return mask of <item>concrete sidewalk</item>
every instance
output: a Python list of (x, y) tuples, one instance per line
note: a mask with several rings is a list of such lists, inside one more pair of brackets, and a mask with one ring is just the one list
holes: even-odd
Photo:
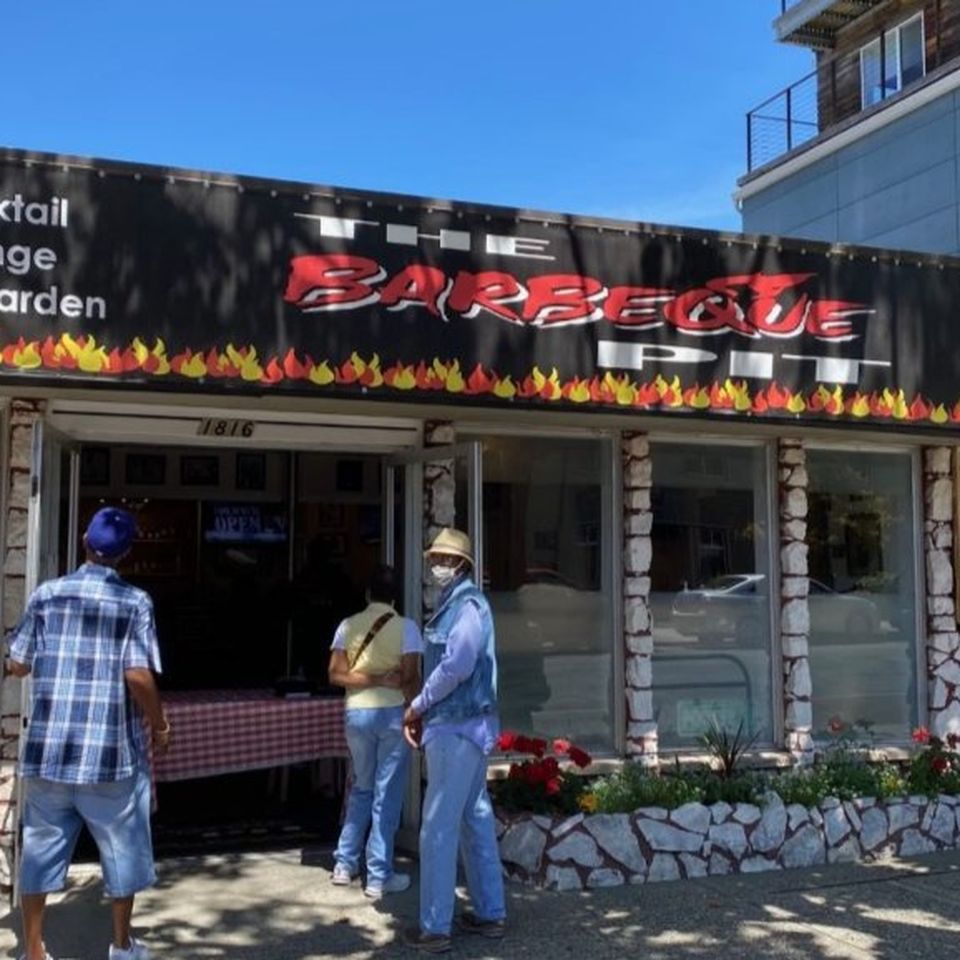
[[(510, 919), (507, 939), (499, 942), (465, 937), (455, 939), (452, 956), (468, 958), (642, 958), (646, 960), (699, 960), (703, 958), (855, 960), (898, 958), (947, 960), (960, 953), (960, 851), (893, 863), (826, 867), (755, 875), (660, 883), (584, 893), (551, 893), (508, 884)], [(139, 897), (135, 928), (159, 958), (234, 958), (238, 960), (285, 960), (328, 957), (417, 956), (399, 943), (399, 932), (416, 921), (417, 889), (374, 903), (365, 899), (359, 887), (333, 888), (326, 867), (300, 865), (299, 851), (162, 861), (159, 887)], [(95, 868), (73, 868), (69, 891), (53, 899), (48, 919), (48, 946), (56, 960), (104, 960), (109, 934), (109, 915)], [(5, 915), (0, 930), (0, 956), (17, 957), (15, 929), (18, 915)]]

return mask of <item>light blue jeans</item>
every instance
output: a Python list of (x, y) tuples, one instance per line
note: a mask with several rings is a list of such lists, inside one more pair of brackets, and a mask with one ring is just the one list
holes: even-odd
[(475, 742), (457, 734), (439, 733), (425, 745), (428, 782), (423, 806), (420, 836), (420, 927), (425, 933), (449, 935), (453, 921), (458, 849), (463, 864), (474, 913), (483, 920), (505, 919), (506, 914), (503, 881), (492, 806), (486, 787), (487, 759)]
[(359, 871), (361, 855), (369, 826), (366, 849), (367, 884), (383, 884), (393, 873), (394, 837), (400, 821), (410, 757), (410, 750), (402, 735), (403, 706), (379, 708), (347, 708), (346, 713), (346, 737), (352, 760), (353, 778), (344, 821), (335, 855), (336, 862), (355, 874)]

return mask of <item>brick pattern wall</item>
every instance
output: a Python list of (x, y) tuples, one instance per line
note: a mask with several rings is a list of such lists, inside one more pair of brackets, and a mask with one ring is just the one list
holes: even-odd
[(924, 517), (924, 545), (926, 576), (926, 639), (929, 724), (932, 732), (942, 738), (949, 732), (960, 734), (960, 698), (957, 693), (960, 682), (960, 635), (957, 628), (954, 566), (952, 560), (954, 544), (954, 493), (956, 479), (953, 470), (953, 449), (948, 447), (930, 447), (923, 451)]
[(785, 745), (799, 763), (810, 763), (813, 759), (811, 685), (809, 657), (809, 638), (810, 624), (808, 599), (809, 589), (807, 531), (807, 492), (808, 480), (805, 452), (801, 440), (783, 438), (778, 441), (778, 467), (781, 588), (780, 626), (781, 630)]
[[(9, 469), (7, 480), (6, 525), (6, 541), (3, 546), (3, 608), (2, 621), (4, 632), (16, 625), (23, 610), (32, 425), (43, 414), (44, 406), (42, 401), (13, 400), (8, 421)], [(5, 677), (0, 684), (0, 888), (9, 889), (12, 885), (13, 846), (17, 820), (15, 778), (14, 774), (19, 745), (21, 682), (14, 677)]]
[(652, 765), (657, 763), (658, 749), (657, 729), (653, 712), (652, 673), (653, 636), (649, 606), (652, 520), (651, 503), (652, 468), (648, 439), (644, 433), (628, 432), (622, 436), (622, 460), (624, 523), (623, 584), (626, 700), (627, 708), (627, 751), (634, 758)]

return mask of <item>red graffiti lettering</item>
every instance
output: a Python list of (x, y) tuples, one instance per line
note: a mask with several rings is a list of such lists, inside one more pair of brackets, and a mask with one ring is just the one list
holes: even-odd
[(822, 340), (840, 342), (858, 337), (853, 320), (876, 312), (863, 304), (837, 300), (816, 300), (798, 288), (816, 275), (809, 273), (767, 275), (756, 273), (719, 277), (679, 293), (666, 288), (623, 285), (607, 289), (597, 278), (575, 274), (555, 274), (530, 277), (525, 284), (506, 271), (459, 272), (453, 280), (439, 267), (410, 263), (379, 287), (387, 272), (374, 260), (346, 254), (324, 254), (292, 257), (284, 300), (307, 312), (354, 309), (378, 302), (388, 309), (424, 308), (433, 316), (474, 318), (484, 311), (508, 323), (547, 327), (591, 323), (603, 319), (618, 327), (633, 329), (670, 324), (684, 335), (707, 336), (732, 332), (748, 338), (788, 338), (806, 334)]
[(483, 309), (502, 319), (512, 323), (520, 322), (518, 315), (504, 305), (509, 303), (521, 301), (527, 297), (527, 291), (510, 273), (495, 271), (487, 271), (476, 273), (460, 271), (454, 281), (447, 303), (449, 310), (468, 319), (475, 318)]
[(406, 267), (390, 279), (380, 291), (380, 303), (390, 310), (401, 310), (411, 306), (423, 306), (434, 316), (439, 316), (438, 299), (447, 287), (448, 281), (445, 273), (440, 268), (414, 264)]
[(842, 342), (854, 339), (859, 335), (854, 330), (851, 317), (870, 314), (874, 312), (860, 304), (842, 301), (824, 300), (812, 302), (806, 320), (806, 331), (817, 338)]
[(523, 308), (523, 320), (534, 325), (552, 326), (566, 324), (593, 322), (602, 318), (603, 310), (594, 302), (607, 296), (607, 289), (594, 278), (571, 274), (535, 276), (528, 281), (529, 296)]
[(603, 311), (605, 319), (616, 325), (633, 327), (642, 326), (656, 326), (662, 324), (663, 318), (660, 313), (660, 305), (673, 299), (675, 293), (670, 289), (626, 286), (618, 286), (610, 289), (609, 295), (604, 304)]
[(377, 262), (366, 258), (345, 254), (301, 255), (292, 259), (284, 300), (307, 312), (352, 309), (376, 302), (379, 295), (372, 287), (386, 276), (385, 271)]

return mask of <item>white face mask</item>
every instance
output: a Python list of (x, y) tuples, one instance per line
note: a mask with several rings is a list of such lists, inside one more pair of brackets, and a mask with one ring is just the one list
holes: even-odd
[(452, 567), (447, 565), (435, 564), (431, 566), (431, 574), (435, 582), (442, 587), (446, 586), (452, 582), (456, 577), (459, 571), (459, 567)]

